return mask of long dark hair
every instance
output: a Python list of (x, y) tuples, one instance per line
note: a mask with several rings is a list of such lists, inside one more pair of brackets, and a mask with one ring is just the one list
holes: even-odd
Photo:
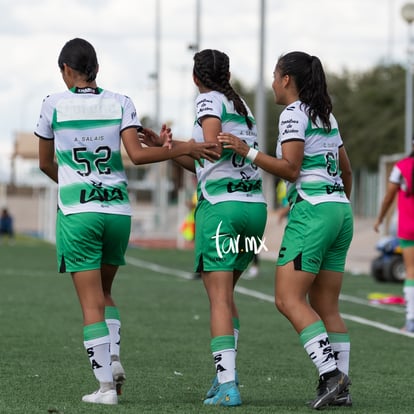
[(330, 116), (332, 109), (332, 102), (327, 90), (327, 84), (325, 74), (321, 62), (318, 57), (310, 55), (304, 52), (294, 51), (280, 57), (277, 63), (276, 68), (282, 76), (289, 75), (293, 78), (297, 87), (300, 100), (309, 107), (309, 116), (313, 123), (316, 123), (316, 119), (319, 117), (325, 130), (329, 133), (331, 129)]
[(74, 38), (66, 43), (59, 54), (58, 63), (59, 67), (62, 71), (65, 64), (80, 73), (86, 75), (86, 81), (89, 82), (95, 81), (98, 70), (98, 62), (95, 50), (91, 44), (85, 40), (80, 38)]
[(253, 124), (251, 120), (248, 116), (248, 112), (246, 107), (242, 100), (232, 87), (229, 81), (229, 57), (224, 53), (217, 50), (210, 49), (206, 49), (199, 52), (194, 55), (194, 61), (193, 74), (199, 79), (202, 84), (208, 88), (222, 93), (226, 96), (228, 100), (233, 102), (236, 112), (245, 117), (246, 123), (249, 129), (251, 129)]

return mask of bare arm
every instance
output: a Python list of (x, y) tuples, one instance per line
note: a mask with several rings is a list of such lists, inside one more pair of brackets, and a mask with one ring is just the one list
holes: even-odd
[(348, 199), (350, 199), (352, 188), (352, 170), (351, 166), (346, 150), (344, 146), (343, 146), (339, 148), (339, 165), (341, 172), (341, 176), (344, 186), (345, 193)]
[[(282, 145), (282, 158), (280, 159), (259, 151), (254, 161), (254, 164), (266, 171), (287, 181), (294, 182), (299, 176), (304, 154), (304, 142), (299, 140), (297, 141), (291, 141), (287, 142)], [(246, 157), (250, 147), (245, 143), (234, 135), (226, 133), (220, 133), (217, 140), (223, 144), (224, 148), (230, 148), (240, 155)]]
[[(175, 140), (172, 143), (172, 135), (170, 129), (163, 125), (160, 136), (150, 129), (144, 128), (138, 132), (138, 136), (140, 140), (140, 142), (150, 147), (159, 147), (166, 146), (172, 149), (172, 145), (176, 146), (181, 145), (183, 141), (179, 141)], [(174, 162), (175, 162), (184, 168), (194, 173), (195, 173), (195, 164), (194, 159), (189, 156), (182, 156), (174, 158)], [(167, 141), (163, 140), (161, 136), (162, 135), (162, 131), (166, 131), (170, 135), (167, 139)]]
[(379, 233), (379, 227), (381, 224), (385, 216), (392, 204), (398, 191), (399, 187), (399, 185), (391, 182), (389, 182), (387, 186), (387, 188), (386, 193), (382, 202), (380, 210), (375, 223), (374, 226), (374, 230)]
[(47, 139), (39, 138), (39, 169), (55, 182), (58, 183), (58, 166), (56, 162), (54, 157), (55, 153), (54, 140), (52, 139)]
[(145, 144), (146, 146), (153, 147), (160, 147), (165, 146), (171, 149), (172, 143), (172, 135), (171, 128), (167, 127), (164, 123), (161, 128), (160, 135), (159, 135), (152, 130), (148, 128), (142, 128), (138, 129), (138, 137), (141, 143)]
[(142, 147), (136, 128), (128, 128), (122, 132), (121, 137), (126, 150), (131, 160), (135, 165), (139, 165), (163, 161), (182, 156), (187, 155), (196, 160), (200, 160), (203, 158), (213, 162), (216, 155), (215, 148), (217, 144), (205, 143), (196, 143), (193, 139), (187, 142), (183, 142), (178, 145), (172, 144), (172, 149), (167, 146), (157, 147)]
[[(215, 144), (217, 146), (211, 149), (215, 152), (214, 159), (218, 159), (221, 155), (222, 150), (217, 138), (218, 133), (221, 131), (221, 120), (215, 117), (210, 116), (199, 119), (202, 125), (204, 140), (207, 143)], [(196, 172), (194, 160), (186, 156), (182, 157), (174, 158), (174, 161), (184, 168), (194, 173)]]
[(219, 145), (218, 136), (222, 129), (221, 119), (211, 116), (208, 117), (200, 118), (200, 120), (202, 127), (204, 139), (205, 143), (213, 143), (217, 145), (215, 149), (218, 157), (220, 157), (222, 152), (222, 147)]
[[(204, 140), (207, 143), (215, 144), (217, 146), (213, 148), (215, 154), (215, 158), (218, 159), (221, 155), (221, 147), (219, 144), (217, 137), (218, 134), (221, 130), (221, 122), (219, 118), (213, 117), (206, 117), (200, 119), (202, 125)], [(195, 165), (194, 160), (185, 156), (176, 158), (173, 160), (184, 168), (194, 173), (195, 173), (196, 169)]]

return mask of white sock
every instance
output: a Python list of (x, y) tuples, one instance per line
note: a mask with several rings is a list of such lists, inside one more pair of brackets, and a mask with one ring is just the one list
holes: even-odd
[(109, 335), (97, 338), (84, 341), (84, 345), (86, 350), (95, 376), (97, 380), (101, 383), (108, 384), (113, 383), (112, 371), (111, 368), (110, 345), (110, 336)]
[(115, 319), (106, 319), (106, 322), (109, 330), (110, 338), (110, 352), (112, 357), (115, 356), (115, 359), (119, 360), (120, 352), (120, 344), (121, 340), (120, 333), (121, 322), (119, 320)]
[(237, 357), (238, 340), (239, 334), (239, 330), (235, 328), (233, 329), (235, 341), (235, 357)]
[(334, 354), (338, 369), (347, 375), (349, 374), (350, 350), (350, 342), (348, 333), (328, 333), (332, 349)]
[(337, 366), (330, 342), (328, 337), (326, 333), (321, 333), (308, 341), (304, 345), (304, 347), (309, 356), (319, 371), (319, 375), (335, 370)]
[(403, 290), (406, 304), (406, 320), (414, 320), (414, 286), (408, 285), (409, 286), (404, 286)]
[(235, 349), (226, 349), (221, 351), (213, 352), (214, 363), (216, 367), (216, 371), (219, 383), (224, 383), (236, 380), (235, 379), (235, 358), (236, 356)]

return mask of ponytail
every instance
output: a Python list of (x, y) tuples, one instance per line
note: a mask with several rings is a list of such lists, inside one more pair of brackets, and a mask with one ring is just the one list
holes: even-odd
[(327, 88), (326, 76), (319, 58), (303, 52), (291, 52), (279, 58), (276, 67), (282, 76), (287, 75), (291, 76), (294, 80), (298, 91), (299, 99), (308, 106), (310, 119), (315, 125), (318, 117), (322, 123), (323, 127), (327, 132), (331, 131), (330, 115), (332, 111), (332, 102), (328, 93)]

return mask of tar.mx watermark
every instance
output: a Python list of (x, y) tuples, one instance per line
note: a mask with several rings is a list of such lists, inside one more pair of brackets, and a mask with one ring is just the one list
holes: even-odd
[(244, 241), (239, 234), (235, 237), (233, 237), (228, 234), (221, 234), (220, 229), (222, 224), (221, 220), (216, 230), (216, 234), (211, 238), (215, 240), (216, 250), (219, 258), (223, 258), (223, 255), (230, 253), (235, 254), (245, 252), (253, 252), (256, 254), (260, 253), (262, 250), (269, 251), (265, 244), (265, 238), (261, 239), (260, 237), (251, 236), (251, 237), (244, 236)]

